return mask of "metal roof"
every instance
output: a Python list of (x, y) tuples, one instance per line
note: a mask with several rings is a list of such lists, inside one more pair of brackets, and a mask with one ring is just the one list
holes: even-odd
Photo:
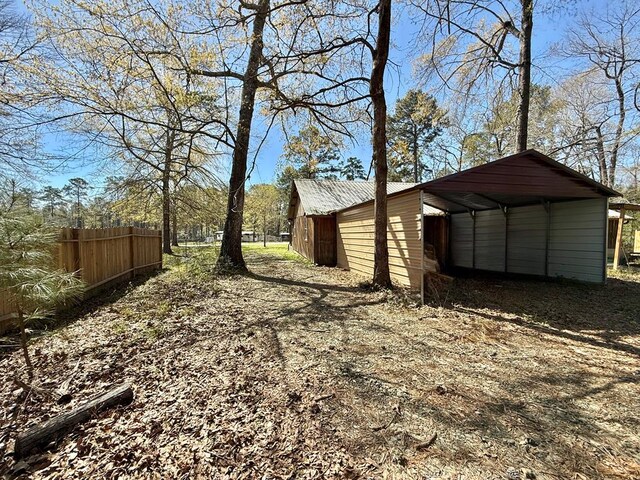
[[(306, 215), (326, 215), (345, 208), (373, 200), (375, 193), (375, 182), (366, 181), (325, 180), (307, 179), (295, 179), (293, 185), (288, 218), (293, 218), (294, 212), (292, 210), (295, 205), (295, 199), (299, 198)], [(416, 183), (387, 182), (387, 194), (397, 193), (415, 187)]]
[(615, 199), (610, 202), (609, 207), (614, 210), (619, 211), (623, 208), (627, 211), (640, 211), (640, 204), (631, 202), (625, 199)]
[(556, 201), (618, 196), (618, 192), (562, 164), (535, 150), (529, 150), (513, 155), (428, 182), (414, 187), (424, 191), (423, 197), (426, 204), (453, 213), (475, 210), (485, 210), (505, 207), (529, 205), (546, 201)]

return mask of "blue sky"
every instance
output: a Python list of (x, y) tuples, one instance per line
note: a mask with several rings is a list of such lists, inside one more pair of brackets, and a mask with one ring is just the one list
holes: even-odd
[[(594, 8), (605, 8), (608, 3), (604, 0), (578, 2), (575, 6), (565, 7), (571, 9), (554, 15), (546, 14), (539, 14), (534, 17), (534, 32), (533, 45), (534, 67), (534, 80), (544, 84), (550, 81), (563, 69), (563, 63), (555, 64), (553, 69), (547, 70), (539, 67), (549, 64), (545, 57), (550, 45), (560, 40), (564, 30), (571, 22), (578, 10), (582, 11)], [(390, 60), (398, 65), (398, 69), (394, 69), (389, 72), (385, 81), (388, 107), (391, 112), (396, 99), (404, 95), (408, 89), (415, 87), (416, 83), (412, 76), (412, 62), (414, 55), (412, 44), (417, 28), (400, 8), (396, 8), (392, 36), (394, 45), (390, 54)], [(276, 169), (282, 153), (283, 139), (281, 132), (273, 129), (258, 155), (255, 169), (249, 181), (250, 184), (256, 183), (271, 182), (274, 178)], [(70, 162), (66, 168), (55, 173), (42, 181), (60, 187), (70, 178), (81, 176), (90, 180), (96, 194), (100, 192), (102, 173), (94, 171), (95, 157), (99, 155), (90, 148), (84, 151), (78, 160)], [(371, 150), (369, 139), (364, 136), (355, 145), (347, 144), (342, 152), (343, 157), (356, 156), (361, 158), (367, 170), (371, 157)], [(73, 151), (78, 142), (63, 133), (45, 136), (45, 148), (51, 152), (64, 148)], [(260, 132), (264, 127), (264, 119), (256, 116), (254, 123), (256, 132)], [(228, 160), (226, 165), (222, 165), (219, 174), (222, 179), (228, 179)], [(259, 135), (255, 135), (252, 147), (256, 147), (260, 140)]]

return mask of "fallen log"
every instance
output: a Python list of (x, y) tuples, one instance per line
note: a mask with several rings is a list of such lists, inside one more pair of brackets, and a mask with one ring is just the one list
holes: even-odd
[(78, 424), (87, 420), (100, 411), (118, 405), (128, 405), (133, 399), (133, 392), (130, 386), (125, 384), (114, 388), (107, 392), (95, 397), (72, 411), (53, 418), (41, 425), (34, 426), (18, 436), (15, 443), (14, 454), (16, 459), (24, 458), (32, 451), (58, 441)]

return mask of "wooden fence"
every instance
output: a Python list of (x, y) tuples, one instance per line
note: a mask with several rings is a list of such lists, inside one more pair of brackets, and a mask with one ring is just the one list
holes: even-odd
[[(58, 266), (70, 272), (78, 271), (80, 276), (86, 285), (87, 296), (91, 296), (101, 286), (132, 278), (136, 275), (162, 268), (162, 240), (160, 231), (131, 227), (118, 227), (105, 229), (79, 229), (65, 228), (61, 230), (56, 259)], [(13, 308), (9, 298), (0, 291), (0, 333), (13, 316)]]

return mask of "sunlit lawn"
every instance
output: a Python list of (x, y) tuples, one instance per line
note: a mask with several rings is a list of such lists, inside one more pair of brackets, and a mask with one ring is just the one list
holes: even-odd
[[(165, 268), (175, 268), (186, 263), (198, 263), (206, 265), (214, 265), (219, 253), (219, 243), (213, 244), (191, 243), (190, 244), (173, 247), (173, 255), (165, 255), (163, 260)], [(267, 242), (266, 247), (262, 242), (242, 243), (244, 255), (266, 255), (283, 259), (304, 262), (308, 262), (305, 258), (293, 251), (287, 242)]]

